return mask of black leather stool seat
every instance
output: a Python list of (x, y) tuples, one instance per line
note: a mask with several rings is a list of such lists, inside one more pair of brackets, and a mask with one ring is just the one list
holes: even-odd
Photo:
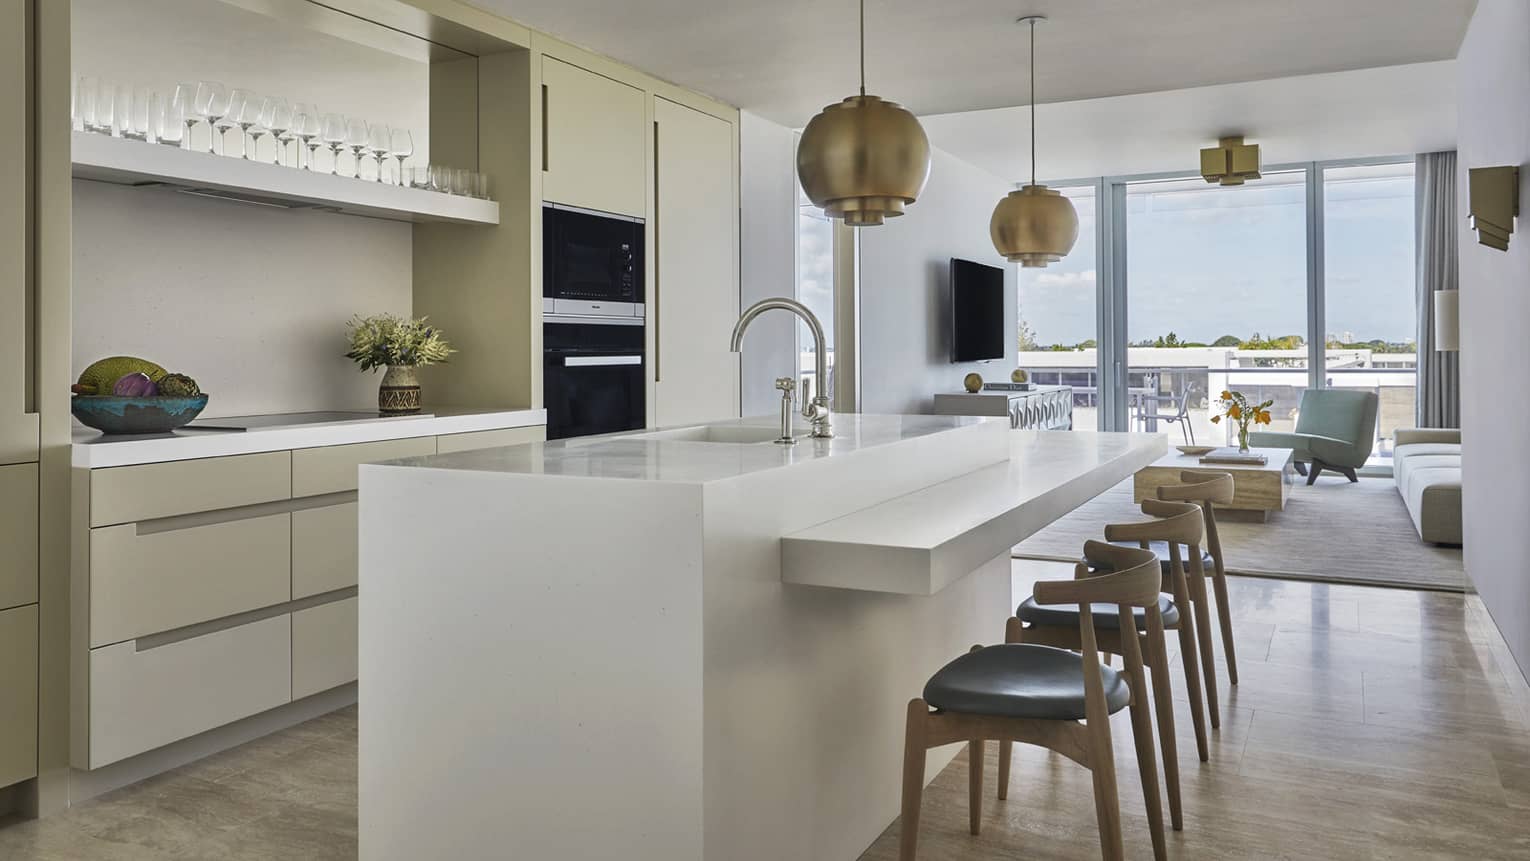
[[(1171, 566), (1168, 543), (1163, 541), (1150, 541), (1148, 549), (1154, 552), (1159, 559), (1163, 573), (1167, 576), (1171, 571)], [(1203, 572), (1209, 575), (1214, 571), (1214, 559), (1208, 550), (1202, 548), (1201, 557)], [(1180, 551), (1181, 562), (1188, 576), (1192, 572), (1187, 555), (1186, 550), (1182, 544)], [(1118, 546), (1140, 548), (1140, 542), (1122, 541), (1112, 542)]]
[[(1077, 604), (1050, 605), (1038, 605), (1032, 597), (1028, 597), (1017, 608), (1016, 615), (1021, 621), (1029, 624), (1049, 626), (1065, 626), (1076, 630), (1080, 621)], [(1091, 611), (1094, 624), (1098, 629), (1118, 629), (1120, 620), (1117, 606), (1113, 604), (1091, 604)], [(1169, 596), (1159, 595), (1159, 610), (1164, 626), (1171, 627), (1179, 622), (1180, 612)], [(1133, 617), (1138, 632), (1146, 632), (1146, 612), (1144, 607), (1133, 607)]]
[[(1082, 720), (1086, 714), (1082, 656), (1077, 653), (1047, 646), (1024, 644), (993, 645), (958, 657), (937, 672), (924, 688), (924, 700), (934, 708), (957, 713), (1044, 720)], [(1129, 706), (1130, 691), (1120, 672), (1102, 665), (1100, 669), (1108, 713), (1115, 713)]]

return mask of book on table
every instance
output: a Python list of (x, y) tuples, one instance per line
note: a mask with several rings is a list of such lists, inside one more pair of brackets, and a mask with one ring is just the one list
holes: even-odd
[(1236, 447), (1222, 447), (1214, 450), (1200, 457), (1200, 464), (1251, 465), (1264, 465), (1268, 462), (1265, 455), (1252, 452), (1240, 452)]

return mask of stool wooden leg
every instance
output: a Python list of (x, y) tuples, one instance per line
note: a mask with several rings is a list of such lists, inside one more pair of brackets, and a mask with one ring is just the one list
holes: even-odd
[(1167, 663), (1167, 657), (1163, 648), (1162, 631), (1161, 627), (1155, 636), (1151, 631), (1145, 643), (1152, 678), (1154, 706), (1156, 712), (1161, 754), (1164, 761), (1165, 781), (1172, 828), (1177, 831), (1183, 830), (1183, 824), (1177, 751), (1177, 740), (1175, 736), (1173, 706)]
[(1204, 709), (1200, 685), (1194, 618), (1184, 571), (1178, 560), (1176, 547), (1171, 575), (1175, 603), (1180, 609), (1178, 628), (1181, 658), (1199, 758), (1203, 763), (1210, 760)]
[(1129, 707), (1135, 745), (1155, 859), (1164, 861), (1167, 854), (1156, 765), (1153, 751), (1152, 722), (1149, 712), (1145, 679), (1139, 663), (1138, 669), (1132, 681), (1132, 700)]
[(985, 742), (980, 739), (973, 739), (968, 745), (969, 769), (969, 825), (970, 833), (975, 836), (980, 834), (982, 806), (982, 789), (986, 747)]
[(999, 800), (1006, 800), (1007, 798), (1014, 742), (1006, 739), (1000, 739), (998, 743), (999, 747), (998, 786), (997, 796)]
[(915, 861), (926, 757), (925, 730), (929, 713), (927, 704), (920, 697), (909, 702), (907, 718), (903, 773), (902, 806), (900, 824), (900, 861)]
[(1238, 685), (1238, 676), (1234, 640), (1226, 580), (1225, 574), (1218, 573), (1213, 576), (1213, 583), (1218, 611), (1220, 627), (1230, 684)]
[(1088, 721), (1089, 757), (1094, 789), (1098, 825), (1103, 861), (1123, 861), (1124, 851), (1116, 777), (1108, 721)]
[(1220, 728), (1220, 719), (1212, 634), (1205, 575), (1200, 559), (1199, 546), (1189, 545), (1190, 559), (1189, 584), (1195, 615), (1196, 632), (1199, 643), (1201, 666), (1205, 679), (1205, 695), (1210, 724), (1213, 729)]

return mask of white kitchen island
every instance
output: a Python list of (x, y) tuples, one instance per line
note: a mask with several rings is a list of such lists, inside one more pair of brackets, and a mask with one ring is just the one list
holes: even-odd
[[(956, 417), (840, 415), (833, 439), (774, 446), (775, 421), (756, 419), (610, 438), (543, 443), (363, 465), (360, 480), (360, 852), (362, 859), (853, 859), (897, 816), (905, 707), (935, 669), (979, 642), (999, 642), (1011, 610), (1009, 547), (1163, 455), (1164, 436), (1010, 431), (1006, 421)], [(931, 777), (959, 748), (931, 751)]]

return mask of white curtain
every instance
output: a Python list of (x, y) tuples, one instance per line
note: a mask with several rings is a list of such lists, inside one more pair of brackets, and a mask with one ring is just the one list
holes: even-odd
[(1416, 421), (1419, 427), (1457, 428), (1460, 424), (1458, 352), (1436, 352), (1433, 292), (1458, 289), (1458, 249), (1456, 152), (1417, 154), (1415, 176), (1416, 296), (1418, 312)]

